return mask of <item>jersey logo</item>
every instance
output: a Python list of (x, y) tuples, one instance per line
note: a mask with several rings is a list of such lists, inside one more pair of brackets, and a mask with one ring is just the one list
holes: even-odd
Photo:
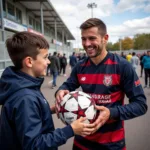
[(81, 81), (85, 81), (86, 79), (86, 77), (82, 77), (81, 80)]
[(110, 86), (112, 83), (112, 76), (110, 75), (105, 75), (104, 77), (103, 84), (106, 86)]

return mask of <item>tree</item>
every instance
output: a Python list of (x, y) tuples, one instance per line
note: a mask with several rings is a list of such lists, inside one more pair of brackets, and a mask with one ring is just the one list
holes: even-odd
[(129, 37), (125, 37), (122, 41), (122, 49), (124, 50), (128, 50), (133, 49), (133, 39), (132, 39)]
[(113, 50), (113, 46), (112, 42), (108, 42), (106, 48), (108, 50)]
[(146, 34), (142, 33), (144, 34), (136, 34), (134, 37), (134, 49), (140, 50), (144, 49), (142, 50), (149, 49), (150, 49), (150, 34)]

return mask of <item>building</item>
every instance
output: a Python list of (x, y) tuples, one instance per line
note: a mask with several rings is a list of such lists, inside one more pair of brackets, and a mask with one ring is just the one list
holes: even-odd
[(49, 52), (52, 53), (55, 51), (62, 53), (66, 53), (66, 56), (72, 55), (73, 47), (71, 42), (66, 42), (69, 40), (75, 40), (74, 36), (71, 33), (61, 18), (58, 14), (50, 1), (51, 0), (0, 0), (0, 75), (2, 72), (7, 66), (12, 65), (12, 63), (5, 47), (5, 40), (9, 37), (13, 35), (14, 33), (22, 31), (34, 32), (35, 34), (39, 34), (45, 37), (50, 44), (50, 47)]

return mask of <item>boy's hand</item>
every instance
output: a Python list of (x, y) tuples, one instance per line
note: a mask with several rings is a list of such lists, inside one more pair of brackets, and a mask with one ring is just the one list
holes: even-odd
[(90, 135), (91, 133), (95, 131), (95, 124), (87, 124), (83, 122), (87, 119), (84, 117), (85, 118), (81, 117), (80, 119), (76, 120), (75, 121), (71, 123), (71, 126), (74, 132), (74, 134), (84, 136)]
[(56, 112), (55, 105), (54, 105), (50, 107), (52, 114), (55, 114)]

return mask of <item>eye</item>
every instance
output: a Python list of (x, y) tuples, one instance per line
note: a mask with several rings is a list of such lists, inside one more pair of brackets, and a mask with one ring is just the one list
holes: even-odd
[(92, 41), (96, 39), (96, 37), (89, 37), (89, 41), (90, 40)]

